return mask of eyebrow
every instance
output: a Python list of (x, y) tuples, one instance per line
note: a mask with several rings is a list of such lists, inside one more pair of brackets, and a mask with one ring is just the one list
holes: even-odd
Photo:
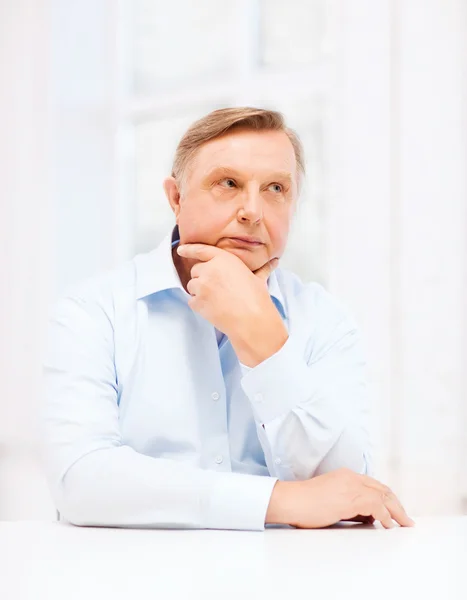
[[(232, 167), (224, 166), (213, 167), (206, 175), (205, 178), (210, 178), (214, 176), (240, 176), (241, 178), (241, 173)], [(268, 174), (267, 179), (272, 180), (284, 180), (291, 183), (292, 179), (292, 175), (286, 171), (277, 171), (272, 173)]]

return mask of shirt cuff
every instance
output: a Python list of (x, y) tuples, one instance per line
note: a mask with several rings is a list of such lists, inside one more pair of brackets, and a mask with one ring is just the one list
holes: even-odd
[(244, 373), (241, 383), (243, 389), (251, 403), (256, 421), (260, 423), (267, 423), (289, 411), (299, 404), (307, 400), (311, 396), (310, 379), (310, 368), (304, 358), (293, 337), (290, 335), (283, 346), (273, 355), (255, 367)]
[(274, 486), (278, 479), (273, 477), (235, 473), (225, 473), (225, 477), (217, 478), (214, 486), (211, 490), (205, 522), (205, 528), (212, 529), (251, 530), (264, 531), (267, 511)]

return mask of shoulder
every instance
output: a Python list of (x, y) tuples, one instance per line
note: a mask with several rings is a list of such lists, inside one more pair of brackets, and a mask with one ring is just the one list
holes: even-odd
[(306, 355), (309, 361), (316, 361), (323, 357), (332, 349), (334, 356), (340, 355), (345, 356), (349, 349), (352, 353), (357, 352), (360, 357), (365, 352), (364, 343), (359, 327), (352, 311), (340, 298), (326, 290), (322, 284), (313, 281), (305, 283), (294, 273), (284, 269), (278, 275), (278, 283), (281, 288), (288, 307), (290, 332), (302, 340), (306, 348)]
[(356, 326), (354, 315), (348, 306), (339, 298), (327, 290), (322, 284), (315, 281), (304, 282), (299, 276), (290, 270), (281, 268), (277, 270), (277, 280), (285, 300), (292, 311), (297, 311), (301, 313), (305, 316), (313, 314), (315, 318), (319, 315), (320, 322), (330, 324), (345, 321), (350, 324), (351, 322)]
[(69, 285), (52, 301), (49, 307), (49, 316), (54, 317), (61, 314), (71, 316), (87, 315), (96, 319), (101, 318), (113, 323), (116, 305), (122, 302), (133, 302), (135, 297), (135, 267), (138, 256), (117, 266)]

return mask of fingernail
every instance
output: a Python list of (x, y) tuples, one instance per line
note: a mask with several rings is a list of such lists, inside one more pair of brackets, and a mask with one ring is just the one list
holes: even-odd
[(184, 247), (184, 245), (180, 245), (182, 246), (178, 246), (177, 248), (177, 252), (179, 255), (181, 250), (183, 253)]

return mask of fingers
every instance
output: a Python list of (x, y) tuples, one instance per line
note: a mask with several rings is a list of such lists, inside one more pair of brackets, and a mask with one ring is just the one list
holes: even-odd
[(193, 296), (196, 296), (199, 291), (199, 278), (193, 278), (188, 281), (186, 288), (189, 294)]
[(413, 521), (406, 513), (399, 503), (394, 499), (392, 499), (385, 495), (381, 495), (373, 499), (369, 504), (367, 510), (362, 511), (362, 515), (368, 515), (381, 522), (384, 528), (393, 528), (395, 525), (393, 521), (396, 521), (401, 527), (410, 527), (414, 525)]
[(384, 528), (389, 529), (395, 526), (391, 516), (391, 514), (387, 507), (384, 504), (376, 503), (375, 504), (371, 512), (371, 514), (376, 520), (380, 521)]
[(197, 259), (201, 261), (208, 261), (212, 259), (216, 256), (220, 254), (225, 251), (215, 246), (204, 244), (198, 244), (192, 243), (190, 244), (179, 245), (177, 248), (177, 253), (181, 256), (188, 258)]
[(354, 519), (367, 519), (367, 522), (372, 523), (376, 520), (380, 521), (384, 528), (388, 529), (395, 527), (389, 511), (383, 502), (377, 496), (373, 496), (370, 498), (367, 497), (365, 504), (361, 508), (360, 515)]
[(200, 276), (202, 272), (205, 263), (199, 262), (197, 263), (196, 263), (191, 267), (190, 272), (191, 278), (195, 278)]
[(373, 524), (375, 520), (373, 516), (368, 516), (358, 515), (353, 518), (348, 519), (344, 519), (353, 522), (354, 522), (366, 524)]
[(385, 507), (390, 513), (392, 518), (400, 525), (404, 527), (411, 527), (415, 524), (413, 520), (409, 517), (400, 503), (394, 495), (390, 496), (386, 495), (383, 499)]
[(258, 277), (264, 280), (267, 280), (270, 275), (278, 265), (279, 263), (279, 259), (277, 258), (273, 258), (268, 262), (260, 268), (255, 271), (254, 274)]
[(413, 526), (415, 523), (407, 514), (404, 508), (399, 500), (389, 487), (383, 484), (377, 480), (364, 475), (360, 475), (362, 482), (368, 487), (370, 487), (381, 494), (385, 505), (390, 511), (396, 521), (402, 526)]

